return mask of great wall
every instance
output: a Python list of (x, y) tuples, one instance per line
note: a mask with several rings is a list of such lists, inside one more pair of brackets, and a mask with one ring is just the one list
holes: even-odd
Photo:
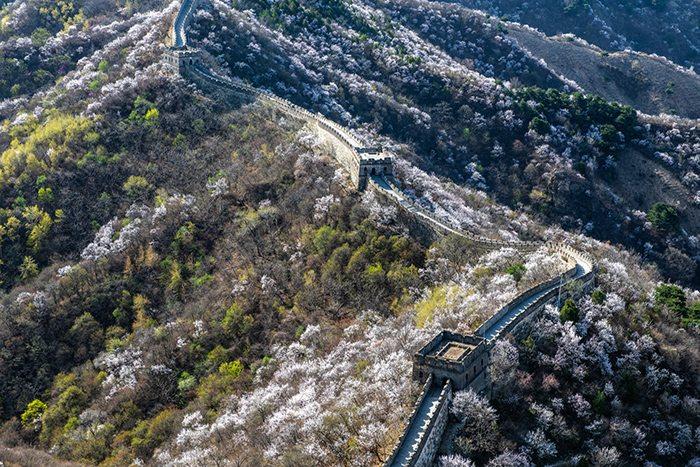
[(595, 285), (596, 261), (589, 255), (564, 244), (547, 242), (505, 241), (480, 237), (453, 225), (449, 219), (441, 219), (417, 204), (401, 188), (393, 173), (393, 157), (380, 147), (364, 144), (348, 129), (328, 119), (319, 113), (313, 113), (267, 91), (253, 87), (240, 80), (224, 77), (204, 65), (201, 52), (188, 44), (187, 25), (200, 0), (184, 0), (172, 24), (171, 44), (165, 57), (166, 63), (183, 77), (192, 80), (204, 89), (211, 87), (232, 92), (241, 97), (263, 101), (291, 117), (302, 121), (324, 141), (328, 143), (336, 160), (348, 173), (354, 186), (360, 190), (373, 189), (431, 227), (437, 234), (460, 236), (470, 241), (478, 250), (485, 251), (508, 247), (527, 253), (544, 246), (570, 266), (565, 272), (522, 293), (479, 326), (471, 336), (443, 330), (414, 354), (412, 378), (422, 384), (422, 389), (401, 437), (385, 462), (385, 466), (428, 466), (433, 464), (448, 422), (449, 408), (454, 390), (469, 389), (490, 395), (489, 363), (490, 351), (499, 339), (523, 330), (523, 323), (534, 320), (549, 305), (559, 306), (562, 300), (588, 293)]

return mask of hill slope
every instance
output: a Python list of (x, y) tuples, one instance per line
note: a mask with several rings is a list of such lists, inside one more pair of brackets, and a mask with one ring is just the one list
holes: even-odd
[(700, 76), (690, 71), (679, 67), (663, 58), (630, 51), (612, 52), (610, 53), (569, 36), (547, 37), (540, 33), (511, 23), (509, 27), (509, 34), (516, 39), (519, 45), (537, 57), (541, 58), (557, 73), (577, 83), (584, 90), (595, 93), (607, 99), (629, 105), (643, 112), (651, 114), (667, 113), (695, 119), (700, 117)]
[(663, 56), (683, 66), (697, 68), (700, 63), (700, 10), (695, 0), (671, 1), (641, 0), (589, 1), (573, 0), (536, 0), (525, 3), (512, 0), (463, 0), (458, 2), (469, 7), (483, 10), (496, 16), (523, 23), (535, 27), (551, 36), (559, 34), (572, 33), (603, 49), (612, 51), (630, 49)]
[[(0, 407), (0, 460), (9, 463), (50, 463), (49, 457), (86, 464), (176, 464), (369, 465), (383, 462), (399, 436), (419, 389), (411, 379), (411, 354), (440, 329), (471, 332), (509, 299), (564, 270), (567, 265), (544, 249), (522, 254), (508, 247), (485, 255), (473, 243), (456, 236), (440, 237), (418, 219), (374, 192), (356, 193), (325, 147), (300, 123), (259, 103), (247, 104), (198, 89), (166, 68), (162, 55), (177, 2), (75, 2), (53, 13), (53, 2), (19, 0), (6, 5), (0, 13), (2, 58), (32, 74), (31, 83), (11, 74), (3, 78), (0, 190)], [(692, 121), (638, 116), (633, 109), (574, 92), (566, 80), (507, 40), (505, 26), (459, 6), (424, 2), (317, 1), (228, 3), (203, 1), (192, 26), (194, 39), (211, 65), (349, 125), (398, 154), (395, 173), (416, 203), (466, 230), (494, 238), (564, 241), (596, 256), (601, 267), (596, 291), (560, 314), (552, 309), (520, 339), (507, 339), (494, 355), (494, 398), (490, 403), (462, 393), (442, 450), (454, 462), (516, 464), (632, 459), (663, 464), (687, 463), (698, 456), (698, 291), (660, 283), (665, 276), (692, 283), (698, 245), (690, 207), (654, 207), (654, 201), (676, 202), (667, 191), (651, 190), (638, 200), (637, 172), (651, 173), (685, 195), (698, 189), (698, 130)], [(583, 233), (620, 243), (608, 245)]]
[[(211, 60), (238, 76), (309, 108), (314, 108), (342, 122), (348, 122), (407, 145), (413, 161), (421, 167), (462, 184), (490, 191), (498, 200), (513, 207), (522, 206), (551, 222), (624, 244), (646, 254), (676, 280), (696, 282), (697, 244), (689, 235), (656, 229), (633, 212), (638, 207), (629, 200), (615, 198), (613, 211), (607, 199), (586, 200), (585, 192), (600, 196), (594, 186), (624, 175), (615, 169), (626, 148), (632, 148), (649, 158), (660, 160), (692, 194), (698, 191), (697, 171), (699, 130), (696, 122), (677, 119), (638, 121), (631, 110), (599, 99), (570, 94), (573, 86), (551, 69), (527, 54), (508, 38), (506, 25), (458, 6), (417, 1), (274, 5), (249, 1), (234, 9), (219, 3), (204, 5), (193, 24), (193, 40), (211, 54)], [(687, 272), (677, 276), (669, 245), (686, 256), (680, 258)], [(690, 103), (696, 93), (691, 79), (686, 97)], [(522, 84), (549, 87), (548, 92), (527, 88)]]

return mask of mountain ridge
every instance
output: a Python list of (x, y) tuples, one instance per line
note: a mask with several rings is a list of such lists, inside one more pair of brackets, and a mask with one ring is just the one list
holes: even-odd
[[(2, 290), (0, 300), (1, 461), (18, 463), (145, 464), (369, 465), (387, 460), (420, 390), (411, 380), (411, 355), (441, 329), (467, 334), (524, 291), (565, 270), (566, 265), (545, 249), (523, 252), (507, 247), (485, 254), (460, 235), (440, 236), (373, 190), (355, 193), (325, 144), (295, 120), (269, 106), (203, 93), (167, 70), (165, 39), (178, 3), (138, 2), (101, 5), (93, 0), (55, 20), (40, 0), (21, 0), (0, 11), (0, 48), (6, 59), (21, 51), (40, 57), (29, 70), (52, 73), (2, 102), (0, 212)], [(581, 94), (507, 42), (508, 33), (460, 8), (426, 2), (352, 1), (203, 3), (192, 24), (195, 43), (219, 69), (350, 126), (359, 137), (374, 139), (397, 156), (394, 165), (406, 195), (423, 210), (477, 235), (507, 240), (549, 238), (574, 244), (596, 256), (600, 267), (591, 296), (551, 308), (491, 349), (493, 396), (488, 400), (468, 392), (455, 392), (437, 461), (443, 465), (526, 465), (558, 462), (687, 464), (697, 457), (698, 397), (697, 290), (687, 285), (697, 256), (691, 214), (674, 198), (697, 192), (697, 123), (670, 115), (648, 116), (591, 95)], [(48, 55), (43, 33), (29, 37), (39, 26), (55, 34), (64, 48)], [(110, 38), (96, 49), (77, 50), (93, 35)], [(74, 57), (66, 68), (51, 68), (56, 53)]]

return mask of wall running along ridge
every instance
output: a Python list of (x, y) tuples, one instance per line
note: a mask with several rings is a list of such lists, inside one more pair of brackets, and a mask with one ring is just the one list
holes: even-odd
[[(389, 466), (428, 466), (432, 464), (448, 421), (449, 409), (454, 389), (471, 388), (476, 391), (490, 393), (488, 359), (490, 350), (499, 338), (516, 332), (519, 325), (540, 315), (547, 304), (560, 304), (563, 300), (589, 292), (594, 286), (596, 267), (593, 257), (566, 244), (546, 242), (545, 246), (572, 266), (565, 273), (542, 283), (522, 293), (481, 325), (472, 336), (464, 336), (446, 331), (441, 332), (414, 355), (413, 378), (423, 381), (423, 389), (413, 410), (403, 433), (385, 464)], [(478, 236), (454, 226), (449, 219), (442, 219), (416, 204), (400, 187), (393, 173), (393, 155), (383, 152), (380, 147), (365, 145), (354, 136), (350, 130), (328, 119), (319, 113), (313, 113), (266, 90), (256, 88), (241, 81), (221, 76), (203, 64), (200, 52), (188, 44), (187, 26), (200, 0), (184, 0), (172, 25), (170, 50), (164, 58), (167, 64), (182, 76), (193, 80), (206, 89), (210, 86), (264, 102), (292, 117), (304, 122), (329, 145), (336, 160), (350, 175), (353, 185), (361, 190), (369, 187), (392, 200), (412, 215), (426, 223), (440, 235), (457, 235), (467, 239), (482, 251), (504, 248), (513, 248), (521, 252), (530, 252), (542, 246), (541, 242), (502, 241)], [(467, 345), (469, 349), (457, 359), (451, 360), (435, 353), (454, 343)]]
[(354, 136), (350, 130), (328, 119), (319, 113), (313, 113), (266, 90), (256, 88), (241, 81), (222, 76), (202, 63), (200, 52), (188, 44), (187, 26), (200, 0), (184, 0), (172, 25), (171, 36), (171, 46), (164, 60), (180, 74), (195, 81), (203, 87), (213, 86), (249, 98), (260, 100), (296, 119), (302, 120), (318, 136), (329, 146), (333, 155), (338, 162), (350, 175), (353, 185), (361, 190), (365, 189), (369, 176), (393, 176), (393, 158), (390, 154), (384, 153), (381, 147), (367, 145)]

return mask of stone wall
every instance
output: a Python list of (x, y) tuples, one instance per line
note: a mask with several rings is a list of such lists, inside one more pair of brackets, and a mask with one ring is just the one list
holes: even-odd
[(368, 177), (374, 175), (393, 176), (393, 156), (382, 152), (381, 148), (363, 144), (346, 128), (330, 120), (318, 113), (313, 113), (265, 90), (258, 89), (244, 83), (221, 76), (202, 65), (199, 52), (191, 47), (188, 41), (187, 28), (190, 20), (200, 0), (183, 0), (180, 8), (172, 24), (171, 31), (171, 45), (164, 61), (178, 73), (193, 80), (206, 88), (223, 87), (238, 94), (262, 100), (293, 117), (303, 120), (326, 143), (340, 166), (348, 172), (355, 187), (362, 189), (366, 188)]
[[(478, 335), (484, 335), (485, 331), (490, 328), (504, 316), (510, 312), (513, 306), (547, 289), (553, 289), (549, 292), (557, 292), (561, 281), (568, 282), (575, 274), (577, 270), (576, 265), (561, 275), (544, 282), (522, 293), (515, 298), (499, 310), (486, 321), (480, 325), (475, 332)], [(528, 307), (524, 314), (528, 314), (536, 309), (541, 299)], [(517, 322), (508, 327), (511, 329), (517, 325)], [(504, 335), (509, 330), (504, 330)]]
[[(489, 350), (498, 338), (507, 334), (517, 332), (523, 322), (531, 321), (541, 314), (547, 304), (560, 303), (570, 297), (578, 297), (591, 291), (595, 283), (596, 263), (591, 256), (568, 245), (556, 243), (545, 243), (552, 253), (561, 255), (563, 260), (572, 266), (565, 273), (542, 283), (522, 293), (479, 327), (476, 334), (480, 335), (513, 310), (517, 310), (516, 306), (536, 295), (542, 294), (537, 300), (529, 304), (501, 329), (493, 340), (487, 342), (485, 351), (477, 351), (478, 347), (474, 349), (477, 359), (482, 355), (487, 355), (487, 363), (481, 372), (472, 378), (450, 375), (447, 368), (443, 374), (443, 362), (430, 361), (426, 358), (414, 357), (414, 378), (430, 374), (437, 383), (444, 377), (450, 378), (459, 384), (465, 380), (468, 387), (478, 392), (490, 394), (490, 382), (488, 367)], [(511, 247), (523, 252), (531, 251), (544, 244), (533, 242), (504, 242), (496, 240), (484, 239), (461, 230), (425, 211), (406, 198), (405, 194), (390, 180), (387, 183), (393, 199), (410, 212), (425, 220), (440, 233), (461, 235), (471, 240), (484, 249)], [(422, 446), (423, 451), (416, 451), (410, 463), (401, 465), (431, 465), (437, 448), (433, 449), (433, 441), (426, 439)], [(423, 349), (432, 349), (439, 345), (445, 330), (432, 339)], [(437, 413), (431, 423), (439, 427), (442, 422), (447, 423), (447, 417), (442, 421)], [(430, 437), (439, 432), (441, 437), (444, 427), (429, 432)], [(379, 184), (373, 184), (374, 188), (380, 191), (386, 191)], [(396, 465), (391, 459), (386, 465)], [(405, 431), (410, 429), (411, 420)]]
[(266, 103), (296, 119), (304, 121), (308, 126), (327, 146), (333, 156), (339, 164), (349, 175), (354, 186), (362, 190), (366, 187), (368, 177), (372, 175), (393, 176), (393, 156), (381, 152), (381, 148), (370, 147), (366, 146), (360, 141), (347, 129), (333, 122), (320, 114), (311, 112), (269, 92), (255, 88), (242, 82), (218, 75), (212, 71), (196, 65), (188, 70), (191, 79), (206, 88), (215, 87), (227, 89), (237, 94), (258, 99)]
[[(411, 426), (416, 420), (419, 409), (424, 402), (433, 385), (433, 380), (431, 375), (425, 381), (422, 387), (422, 390), (415, 403), (408, 421), (407, 426)], [(393, 465), (395, 461), (400, 448), (406, 440), (408, 430), (404, 430), (401, 436), (395, 445), (393, 450), (386, 462), (386, 465)]]
[(193, 69), (201, 64), (201, 59), (199, 51), (196, 49), (178, 49), (170, 48), (164, 57), (164, 61), (169, 67), (182, 76), (190, 76), (192, 68)]
[[(485, 351), (473, 352), (479, 359), (481, 355), (487, 355), (487, 363), (481, 372), (469, 379), (466, 375), (453, 375), (452, 365), (417, 354), (414, 358), (414, 379), (429, 374), (437, 381), (449, 377), (459, 385), (466, 381), (467, 386), (478, 392), (490, 393), (490, 384), (488, 370), (488, 360), (489, 350), (498, 338), (517, 330), (523, 322), (532, 320), (539, 316), (547, 304), (561, 302), (570, 297), (578, 297), (590, 291), (595, 285), (596, 264), (593, 257), (568, 245), (549, 242), (545, 244), (553, 254), (559, 254), (571, 267), (563, 274), (542, 283), (522, 293), (478, 328), (476, 334), (483, 336), (486, 330), (490, 329), (511, 312), (515, 315), (501, 328), (497, 328), (497, 335), (487, 343)], [(391, 177), (387, 177), (384, 184), (372, 181), (372, 187), (394, 200), (411, 214), (425, 221), (439, 234), (452, 234), (461, 236), (473, 242), (476, 247), (482, 250), (510, 247), (522, 252), (532, 251), (542, 246), (540, 242), (502, 241), (480, 237), (453, 225), (449, 220), (441, 219), (419, 206), (402, 191)], [(416, 451), (409, 464), (399, 465), (430, 465), (436, 453), (431, 442), (425, 441), (423, 447), (424, 451)], [(443, 338), (444, 331), (432, 339), (421, 351), (437, 347)], [(526, 300), (530, 299), (539, 294), (538, 299), (521, 309)], [(431, 422), (438, 426), (442, 422), (437, 413)], [(439, 432), (442, 436), (443, 426), (441, 430), (430, 431), (430, 437)], [(410, 431), (411, 423), (416, 423), (412, 418), (406, 428), (406, 432)], [(386, 465), (397, 465), (391, 457)]]
[(449, 409), (452, 399), (453, 392), (451, 383), (448, 380), (443, 387), (440, 397), (439, 407), (435, 415), (431, 420), (429, 425), (416, 451), (417, 455), (411, 461), (408, 465), (412, 467), (429, 467), (433, 465), (433, 461), (439, 448), (449, 417)]
[(187, 28), (193, 12), (194, 12), (198, 5), (200, 0), (183, 0), (176, 16), (171, 26), (171, 47), (179, 49), (186, 48), (188, 44)]
[[(505, 247), (511, 247), (524, 252), (533, 250), (542, 245), (536, 242), (504, 241), (484, 238), (464, 231), (447, 220), (439, 218), (415, 204), (393, 181), (393, 160), (391, 155), (382, 153), (381, 149), (362, 144), (350, 131), (317, 113), (315, 114), (271, 93), (219, 75), (202, 65), (199, 52), (188, 46), (187, 25), (200, 0), (184, 0), (173, 23), (171, 33), (172, 39), (171, 48), (165, 58), (166, 63), (183, 76), (189, 77), (206, 87), (222, 88), (240, 95), (262, 100), (291, 116), (302, 120), (327, 144), (336, 160), (349, 174), (354, 185), (362, 190), (368, 184), (384, 193), (386, 188), (374, 181), (374, 177), (381, 177), (392, 196), (403, 207), (420, 218), (426, 220), (439, 233), (460, 235), (470, 240), (479, 248), (486, 250)], [(456, 367), (444, 368), (445, 372), (441, 375), (439, 362), (425, 360), (426, 368), (421, 369), (420, 363), (413, 373), (422, 376), (428, 365), (433, 367), (409, 421), (408, 426), (386, 464), (394, 466), (400, 446), (404, 443), (406, 434), (413, 423), (418, 423), (416, 416), (433, 384), (435, 368), (438, 368), (437, 381), (444, 384), (438, 399), (438, 407), (421, 436), (418, 445), (401, 465), (426, 467), (432, 464), (448, 421), (454, 378), (459, 388), (471, 387), (477, 391), (488, 390), (488, 359), (489, 347), (481, 343), (476, 346), (472, 355), (459, 363), (461, 371), (467, 372), (463, 380), (453, 374)], [(578, 284), (578, 288), (562, 289), (559, 276), (521, 294), (515, 301), (521, 301), (545, 290), (550, 289), (520, 313), (501, 330), (496, 338), (513, 331), (522, 322), (537, 316), (546, 305), (554, 300), (587, 292), (594, 286), (595, 264), (593, 258), (566, 245), (548, 244), (551, 249), (576, 265), (564, 274), (563, 278), (570, 284)], [(508, 304), (480, 327), (482, 331), (495, 323), (509, 311)]]
[(359, 158), (353, 147), (346, 143), (345, 139), (340, 139), (330, 128), (315, 119), (308, 119), (309, 126), (329, 147), (333, 156), (336, 160), (350, 176), (354, 186), (362, 189), (360, 177), (360, 163)]
[[(400, 458), (400, 449), (406, 441), (409, 430), (405, 430), (395, 446), (391, 454), (385, 463), (386, 466), (406, 467), (413, 466), (430, 466), (437, 452), (448, 421), (450, 404), (452, 400), (453, 390), (451, 382), (447, 381), (442, 386), (439, 396), (437, 409), (427, 425), (419, 442), (416, 446), (412, 446), (408, 455)], [(409, 427), (416, 423), (421, 423), (425, 420), (417, 420), (421, 407), (425, 402), (435, 383), (430, 375), (426, 380), (417, 402), (414, 406), (407, 426)]]

